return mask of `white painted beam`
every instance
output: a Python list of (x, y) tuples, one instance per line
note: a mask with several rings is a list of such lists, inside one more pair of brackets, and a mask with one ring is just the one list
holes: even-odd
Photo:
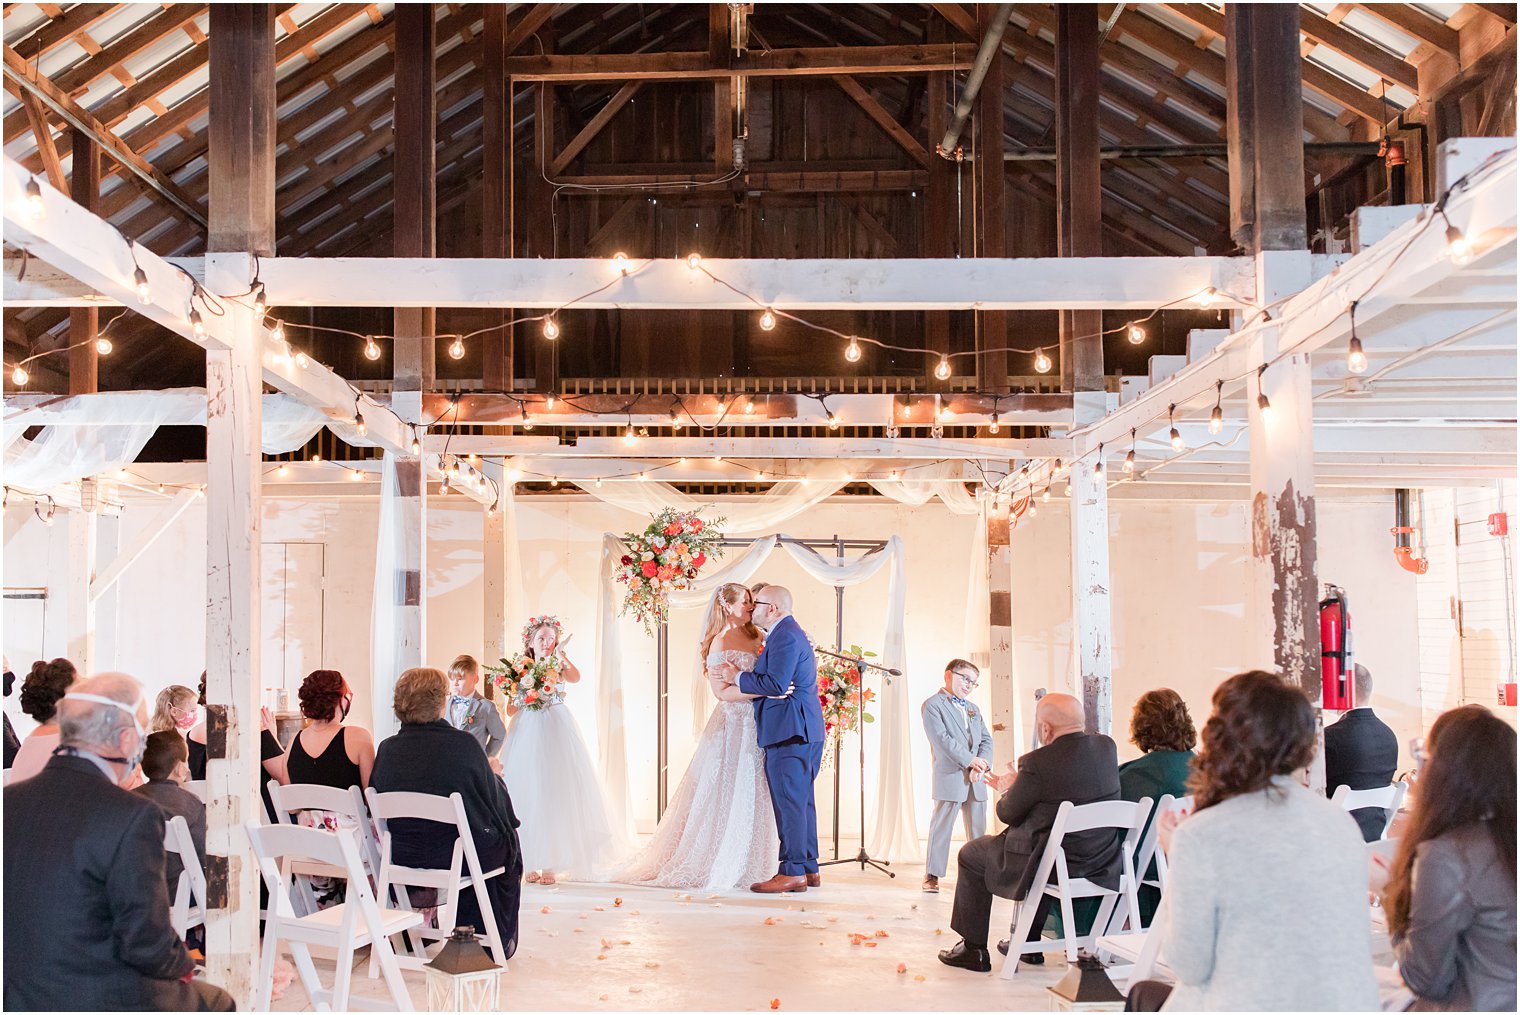
[[(101, 293), (70, 275), (37, 257), (7, 251), (4, 256), (3, 299), (7, 308), (36, 307), (93, 307), (121, 305), (117, 300)], [(168, 262), (189, 271), (197, 280), (204, 280), (204, 257), (167, 257)]]
[(166, 506), (142, 529), (136, 534), (128, 545), (120, 550), (110, 565), (96, 576), (90, 587), (90, 599), (96, 601), (115, 584), (130, 566), (165, 532), (173, 525), (184, 512), (200, 495), (199, 489), (180, 489)]
[(557, 438), (511, 435), (431, 435), (424, 442), (428, 451), (441, 452), (447, 444), (450, 453), (485, 457), (524, 456), (540, 459), (571, 458), (598, 458), (709, 459), (713, 457), (827, 460), (842, 459), (932, 459), (967, 458), (1009, 461), (1021, 459), (1071, 457), (1071, 441), (1055, 438), (963, 440), (905, 436), (897, 439), (816, 437), (643, 437), (631, 446), (621, 437), (581, 437), (572, 445), (560, 444)]
[(1194, 298), (1212, 286), (1220, 294), (1214, 306), (1243, 308), (1253, 302), (1254, 267), (1250, 257), (1161, 257), (962, 259), (704, 259), (701, 270), (690, 269), (684, 259), (629, 260), (625, 276), (611, 259), (357, 258), (275, 258), (261, 260), (260, 272), (273, 306), (558, 308), (571, 303), (585, 309), (703, 309), (758, 310), (767, 305), (789, 310), (856, 309), (1152, 309), (1167, 305), (1199, 305)]
[(81, 482), (82, 511), (68, 511), (64, 518), (68, 535), (67, 584), (68, 590), (66, 620), (68, 656), (82, 674), (90, 674), (97, 670), (95, 607), (94, 600), (90, 593), (97, 563), (97, 515), (94, 509), (99, 486), (93, 479)]

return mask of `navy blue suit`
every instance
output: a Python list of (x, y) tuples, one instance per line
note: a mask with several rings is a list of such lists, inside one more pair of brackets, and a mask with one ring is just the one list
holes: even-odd
[(817, 692), (817, 662), (812, 647), (796, 620), (788, 615), (771, 630), (753, 671), (740, 674), (738, 685), (743, 693), (765, 695), (754, 701), (758, 743), (766, 752), (765, 768), (780, 840), (779, 874), (795, 876), (818, 872), (817, 821), (813, 785), (821, 764), (825, 735), (822, 712)]

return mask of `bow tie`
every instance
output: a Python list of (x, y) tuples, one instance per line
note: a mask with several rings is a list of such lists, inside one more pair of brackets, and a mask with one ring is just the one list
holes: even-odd
[(459, 705), (466, 705), (471, 701), (470, 697), (455, 695), (450, 695), (450, 703), (451, 707)]
[(969, 704), (968, 701), (952, 694), (948, 696), (952, 703), (962, 707), (966, 707)]

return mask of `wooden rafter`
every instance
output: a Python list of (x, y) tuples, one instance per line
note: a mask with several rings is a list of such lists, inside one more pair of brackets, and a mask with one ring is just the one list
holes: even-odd
[(8, 81), (14, 92), (18, 94), (37, 145), (40, 160), (49, 182), (56, 189), (67, 190), (67, 183), (53, 134), (42, 104), (35, 94)]
[(1361, 3), (1354, 5), (1359, 9), (1393, 27), (1453, 57), (1460, 53), (1460, 39), (1456, 30), (1447, 26), (1445, 22), (1431, 17), (1413, 5), (1401, 3)]
[(75, 4), (65, 11), (39, 26), (37, 30), (22, 39), (15, 42), (13, 47), (31, 60), (46, 54), (68, 42), (97, 22), (118, 10), (123, 4)]
[(516, 79), (526, 81), (671, 80), (733, 76), (783, 76), (861, 74), (897, 74), (966, 69), (973, 55), (964, 46), (940, 45), (868, 46), (838, 46), (830, 48), (780, 49), (747, 52), (723, 67), (715, 67), (706, 51), (647, 54), (595, 53), (513, 57), (507, 61), (507, 72)]
[(839, 74), (832, 79), (865, 113), (875, 123), (917, 163), (926, 168), (930, 165), (931, 155), (918, 141), (868, 90), (852, 77)]
[(550, 168), (550, 176), (558, 177), (602, 131), (643, 86), (643, 81), (630, 81), (617, 90), (588, 123), (568, 142), (560, 153), (553, 158)]
[(1419, 87), (1417, 70), (1413, 65), (1369, 39), (1320, 15), (1305, 5), (1300, 5), (1300, 26), (1302, 35), (1332, 49), (1388, 82), (1418, 93)]

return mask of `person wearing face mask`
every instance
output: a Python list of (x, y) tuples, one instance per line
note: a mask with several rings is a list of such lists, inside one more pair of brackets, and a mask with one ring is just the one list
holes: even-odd
[(198, 718), (196, 707), (197, 703), (197, 691), (182, 685), (170, 685), (158, 693), (149, 727), (149, 732), (176, 731), (183, 737), (196, 726)]
[(291, 740), (279, 780), (283, 784), (314, 784), (343, 789), (353, 786), (367, 788), (375, 754), (374, 741), (369, 731), (360, 726), (345, 724), (352, 705), (353, 694), (340, 672), (333, 670), (315, 670), (305, 678), (298, 693), (302, 714), (310, 723)]
[(77, 682), (57, 705), (61, 743), (39, 775), (4, 789), (4, 941), (3, 1006), (8, 1010), (145, 1010), (232, 1011), (233, 999), (222, 989), (190, 978), (195, 966), (172, 927), (165, 879), (164, 818), (155, 802), (121, 788), (134, 774), (144, 751), (147, 714), (141, 683), (123, 673), (106, 673)]

